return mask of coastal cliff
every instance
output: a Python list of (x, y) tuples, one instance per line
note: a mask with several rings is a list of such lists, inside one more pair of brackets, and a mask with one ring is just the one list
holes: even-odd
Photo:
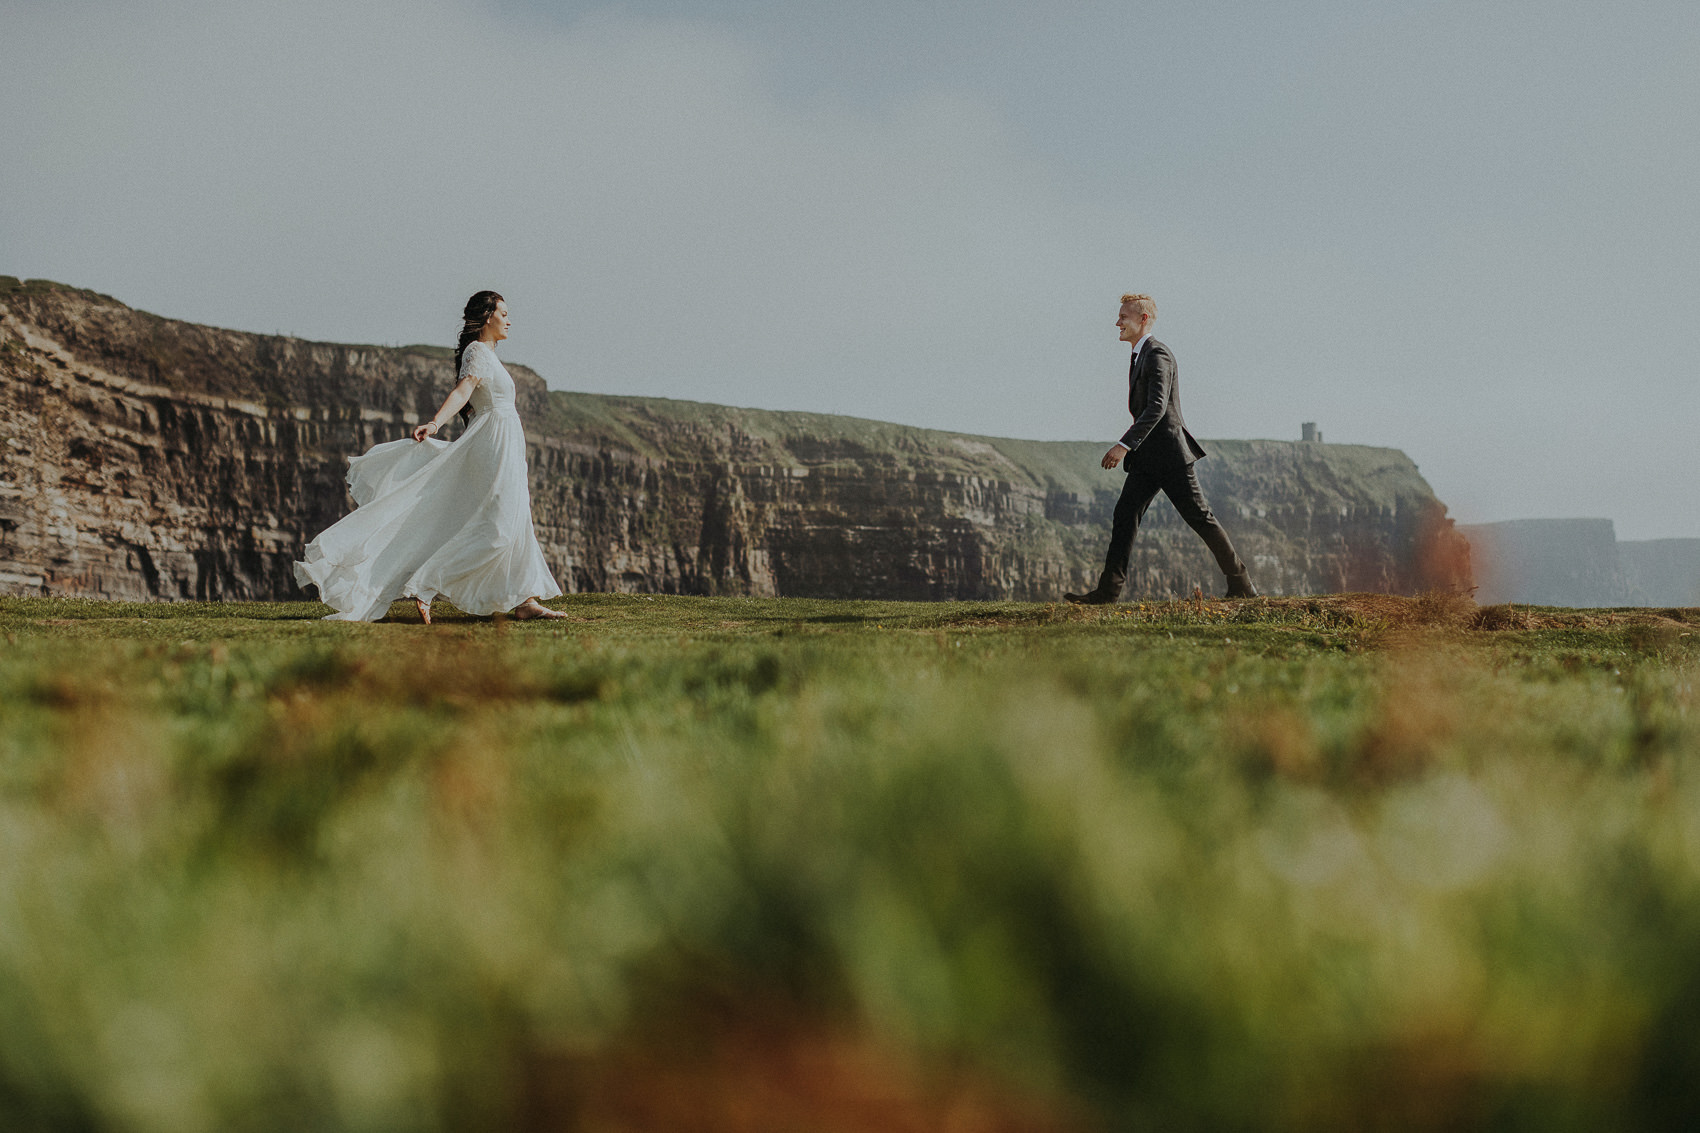
[[(140, 313), (109, 297), (56, 284), (0, 277), (0, 593), (181, 600), (302, 598), (289, 567), (309, 539), (349, 510), (343, 482), (347, 458), (429, 416), (453, 382), (449, 349), (328, 344), (217, 329)], [(1094, 584), (1122, 474), (1100, 471), (1101, 444), (978, 437), (843, 417), (553, 391), (529, 368), (509, 362), (528, 436), (533, 513), (546, 556), (566, 590), (879, 598), (1047, 600)], [(1296, 442), (1213, 440), (1198, 473), (1261, 590), (1273, 594), (1361, 591), (1405, 593), (1470, 587), (1469, 549), (1413, 463), (1398, 450)], [(1203, 545), (1159, 499), (1137, 544), (1128, 595), (1166, 597), (1218, 592), (1222, 582)]]
[(1700, 539), (1618, 540), (1612, 519), (1517, 519), (1457, 528), (1471, 543), (1473, 569), (1479, 588), (1475, 598), (1482, 604), (1517, 603), (1582, 607), (1686, 607), (1700, 604)]

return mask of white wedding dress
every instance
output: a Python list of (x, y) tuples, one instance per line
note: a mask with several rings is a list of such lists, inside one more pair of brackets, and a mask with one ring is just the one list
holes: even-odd
[(563, 593), (545, 562), (535, 534), (530, 507), (524, 431), (514, 404), (515, 384), (489, 344), (475, 340), (463, 352), (460, 375), (479, 379), (468, 401), (476, 415), (456, 442), (405, 439), (379, 444), (349, 461), (348, 484), (357, 509), (313, 539), (293, 571), (300, 586), (317, 586), (322, 600), (336, 610), (329, 619), (372, 622), (384, 616), (396, 598), (420, 598), (428, 603), (440, 595), (468, 614), (487, 615), (511, 609), (531, 598), (548, 599)]

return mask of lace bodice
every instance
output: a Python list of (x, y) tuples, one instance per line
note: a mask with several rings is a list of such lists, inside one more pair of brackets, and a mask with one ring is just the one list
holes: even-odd
[(513, 380), (499, 359), (493, 347), (481, 341), (474, 341), (467, 346), (462, 356), (460, 378), (472, 375), (479, 379), (468, 400), (475, 414), (482, 415), (493, 410), (515, 411), (515, 388)]

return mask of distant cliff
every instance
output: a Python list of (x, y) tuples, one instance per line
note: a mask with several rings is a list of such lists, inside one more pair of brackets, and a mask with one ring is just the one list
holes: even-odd
[[(341, 345), (228, 331), (151, 316), (93, 292), (0, 276), (0, 593), (175, 599), (298, 598), (289, 567), (310, 537), (346, 512), (345, 459), (429, 416), (452, 383), (450, 350)], [(510, 362), (529, 439), (534, 518), (546, 555), (567, 589), (922, 599), (1048, 599), (1095, 583), (1121, 474), (1098, 470), (1101, 444), (991, 439), (828, 415), (759, 411), (666, 400), (551, 392), (533, 371)], [(1266, 441), (1210, 441), (1198, 474), (1260, 588), (1274, 595), (1352, 590), (1405, 593), (1470, 586), (1468, 548), (1410, 459), (1392, 449)], [(1221, 581), (1201, 542), (1159, 501), (1137, 546), (1130, 595), (1165, 596), (1220, 592)]]
[(1700, 606), (1700, 537), (1636, 541), (1618, 541), (1619, 564), (1625, 581), (1626, 604), (1633, 606)]
[(1526, 519), (1458, 527), (1469, 540), (1479, 589), (1476, 598), (1483, 605), (1509, 602), (1580, 607), (1644, 606), (1674, 607), (1700, 605), (1700, 538), (1618, 542), (1611, 519)]

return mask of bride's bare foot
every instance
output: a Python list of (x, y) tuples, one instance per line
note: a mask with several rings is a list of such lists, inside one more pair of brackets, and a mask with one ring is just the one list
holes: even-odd
[(426, 625), (432, 624), (431, 619), (430, 606), (423, 599), (415, 598), (414, 600), (423, 623)]
[(535, 598), (531, 598), (515, 609), (513, 617), (517, 620), (548, 619), (563, 619), (569, 617), (566, 613), (550, 609), (544, 606)]

